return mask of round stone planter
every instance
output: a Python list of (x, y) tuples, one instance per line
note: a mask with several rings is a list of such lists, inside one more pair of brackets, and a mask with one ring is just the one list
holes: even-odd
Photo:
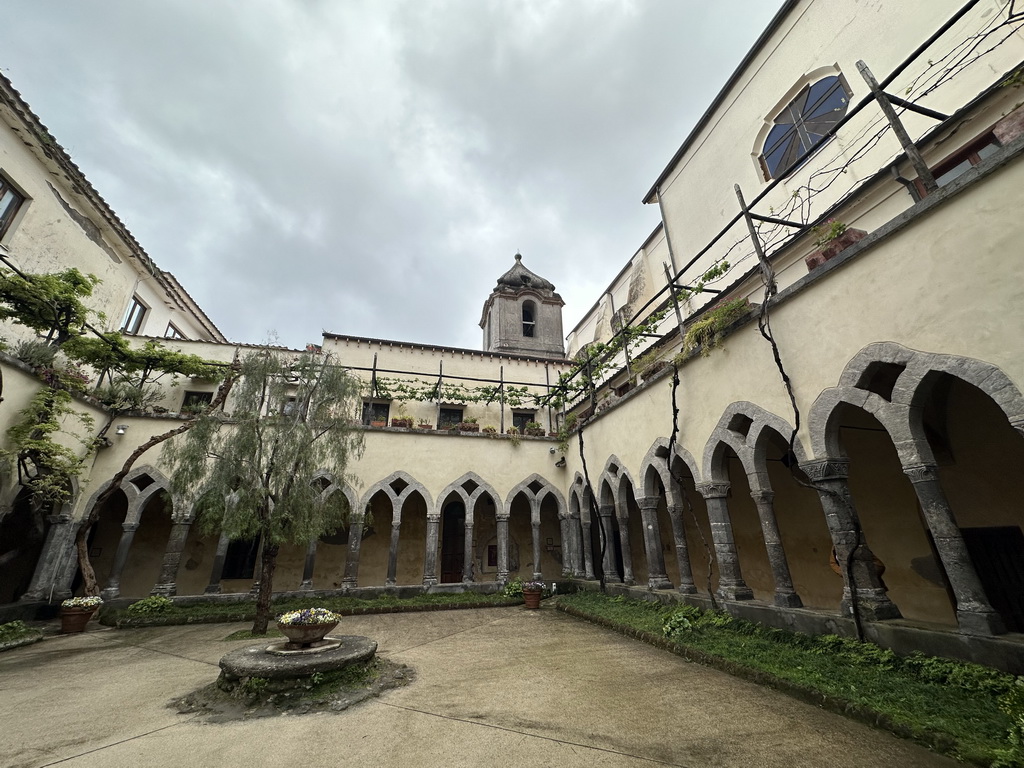
[(59, 613), (61, 621), (61, 634), (67, 634), (83, 632), (87, 624), (97, 609), (95, 608), (67, 608), (61, 607)]
[(326, 635), (338, 626), (338, 621), (330, 623), (306, 624), (302, 625), (277, 623), (277, 628), (289, 639), (288, 650), (307, 649), (322, 641)]
[(539, 609), (542, 594), (542, 590), (525, 590), (524, 588), (523, 595), (526, 609)]

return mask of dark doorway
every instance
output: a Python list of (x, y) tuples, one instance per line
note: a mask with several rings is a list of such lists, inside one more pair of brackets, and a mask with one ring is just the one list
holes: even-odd
[(964, 540), (986, 594), (995, 610), (1001, 615), (1008, 631), (1013, 632), (1024, 632), (1024, 532), (1017, 526), (962, 528)]
[(10, 512), (0, 520), (0, 603), (9, 603), (18, 600), (29, 588), (40, 555), (42, 551), (49, 524), (46, 511), (33, 506), (31, 491), (23, 488), (16, 499)]
[(463, 579), (463, 572), (465, 553), (465, 507), (461, 501), (453, 501), (444, 508), (442, 519), (441, 583), (460, 583)]

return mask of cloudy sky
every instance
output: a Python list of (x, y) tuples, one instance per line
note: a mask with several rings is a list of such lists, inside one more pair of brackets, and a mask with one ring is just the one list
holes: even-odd
[(175, 273), (231, 340), (260, 341), (273, 329), (291, 347), (318, 340), (322, 331), (478, 348), (481, 305), (519, 249), (527, 266), (553, 282), (565, 300), (565, 330), (575, 324), (658, 222), (658, 211), (639, 201), (780, 4), (779, 0), (304, 0), (6, 0), (0, 38), (0, 68), (159, 265)]

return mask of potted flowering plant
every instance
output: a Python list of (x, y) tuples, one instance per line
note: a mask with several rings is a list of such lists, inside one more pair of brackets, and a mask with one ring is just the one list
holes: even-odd
[(848, 227), (845, 223), (833, 218), (810, 229), (815, 238), (816, 250), (804, 258), (809, 271), (823, 264), (863, 238), (867, 235), (866, 231)]
[(325, 608), (308, 608), (288, 612), (277, 617), (277, 627), (289, 640), (287, 650), (308, 649), (321, 642), (327, 634), (339, 624), (340, 616)]
[(539, 609), (541, 600), (545, 587), (545, 583), (541, 581), (531, 581), (522, 582), (522, 590), (524, 602), (527, 609)]
[(84, 631), (86, 625), (103, 602), (99, 596), (82, 596), (67, 599), (62, 602), (60, 607), (61, 629), (62, 634), (76, 633)]
[(539, 422), (531, 421), (525, 424), (524, 431), (525, 434), (531, 436), (545, 436), (545, 431), (543, 427)]

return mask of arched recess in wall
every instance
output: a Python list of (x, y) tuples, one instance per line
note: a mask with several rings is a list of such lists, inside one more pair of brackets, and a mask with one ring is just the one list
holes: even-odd
[(524, 338), (535, 338), (537, 335), (537, 305), (535, 301), (531, 299), (526, 299), (522, 301), (521, 308), (522, 334)]
[(869, 345), (848, 364), (837, 387), (821, 393), (809, 415), (809, 429), (816, 456), (849, 458), (850, 488), (869, 545), (886, 566), (884, 578), (892, 599), (907, 618), (948, 625), (973, 621), (979, 613), (970, 606), (971, 578), (1008, 627), (1024, 627), (1024, 524), (1014, 480), (1024, 459), (1024, 400), (1018, 387), (996, 366), (975, 359), (921, 352), (888, 342)]
[[(509, 519), (509, 569), (511, 577), (556, 579), (562, 574), (563, 547), (559, 517), (565, 513), (566, 505), (561, 493), (545, 478), (538, 474), (533, 474), (513, 487), (506, 497), (505, 510)], [(514, 560), (514, 550), (518, 550), (518, 564)]]
[[(448, 485), (438, 496), (438, 512), (441, 528), (439, 535), (440, 547), (440, 583), (448, 581), (463, 581), (467, 575), (471, 581), (495, 581), (498, 575), (498, 556), (497, 511), (501, 505), (500, 497), (493, 487), (474, 472), (468, 472)], [(464, 515), (461, 523), (445, 519), (445, 508), (456, 502), (462, 505)], [(449, 530), (452, 524), (456, 525), (457, 531)]]
[(642, 482), (641, 494), (648, 504), (656, 501), (656, 506), (651, 513), (651, 524), (655, 529), (646, 536), (651, 546), (660, 548), (660, 555), (647, 551), (648, 562), (660, 563), (669, 585), (682, 586), (681, 573), (686, 577), (684, 581), (692, 587), (692, 579), (681, 512), (668, 464), (668, 440), (661, 438), (652, 445), (641, 464), (639, 476)]
[(361, 585), (397, 584), (401, 585), (422, 584), (424, 575), (427, 517), (433, 507), (430, 494), (422, 484), (407, 473), (399, 471), (374, 484), (364, 493), (360, 505), (369, 515), (378, 534), (365, 540), (360, 553), (359, 580)]
[[(144, 597), (149, 594), (159, 579), (164, 554), (170, 537), (174, 511), (174, 503), (168, 488), (168, 481), (158, 470), (149, 468), (129, 477), (126, 482), (138, 490), (138, 495), (130, 504), (125, 522), (125, 526), (136, 525), (128, 549), (128, 555), (120, 574), (119, 593), (126, 597)], [(115, 562), (114, 569), (120, 564)]]

